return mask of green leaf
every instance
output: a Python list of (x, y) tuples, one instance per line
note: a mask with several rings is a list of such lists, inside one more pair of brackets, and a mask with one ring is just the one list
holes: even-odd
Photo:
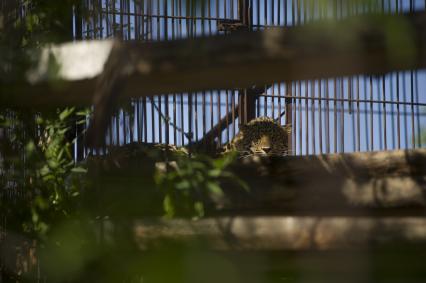
[(173, 203), (172, 197), (168, 194), (167, 194), (164, 199), (163, 202), (163, 207), (165, 214), (165, 216), (170, 217), (174, 217), (175, 215), (175, 207)]
[(182, 181), (176, 184), (176, 189), (182, 190), (186, 190), (190, 189), (191, 185), (189, 180), (182, 180)]
[(71, 172), (76, 173), (87, 173), (87, 169), (86, 169), (82, 167), (75, 167), (71, 169)]
[(75, 108), (73, 107), (71, 108), (67, 108), (60, 113), (59, 115), (59, 119), (62, 121), (63, 121), (69, 117), (74, 111)]
[(202, 202), (198, 201), (197, 200), (194, 204), (194, 210), (197, 217), (203, 217), (205, 215), (204, 204)]
[(223, 170), (217, 169), (212, 169), (214, 170), (210, 170), (208, 173), (209, 176), (215, 178), (219, 177), (220, 175), (221, 177), (222, 171)]
[(221, 187), (220, 187), (218, 183), (214, 182), (208, 182), (207, 185), (208, 190), (215, 195), (221, 196), (222, 194), (223, 196), (223, 191)]
[(30, 154), (34, 153), (35, 149), (35, 145), (33, 141), (29, 141), (26, 146), (25, 150), (26, 150), (27, 155), (32, 155)]

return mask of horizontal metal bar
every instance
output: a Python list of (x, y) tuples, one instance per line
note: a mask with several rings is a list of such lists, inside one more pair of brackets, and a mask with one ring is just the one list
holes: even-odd
[(405, 105), (422, 106), (426, 106), (426, 103), (409, 102), (397, 101), (382, 100), (360, 99), (337, 98), (329, 98), (331, 97), (326, 98), (322, 97), (300, 96), (277, 95), (276, 95), (264, 94), (259, 95), (263, 97), (280, 98), (296, 99), (311, 100), (339, 102), (348, 102), (371, 103), (384, 104)]

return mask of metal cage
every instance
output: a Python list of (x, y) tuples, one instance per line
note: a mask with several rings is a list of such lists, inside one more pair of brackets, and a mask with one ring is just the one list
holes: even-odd
[[(172, 93), (133, 100), (131, 110), (121, 110), (112, 118), (111, 125), (106, 137), (108, 145), (121, 145), (132, 142), (167, 143), (181, 146), (190, 145), (206, 139), (216, 147), (227, 143), (238, 133), (239, 125), (259, 116), (270, 116), (282, 124), (292, 124), (291, 150), (294, 155), (343, 152), (384, 150), (422, 147), (421, 135), (425, 120), (423, 108), (426, 104), (426, 74), (422, 69), (403, 72), (395, 72), (380, 76), (360, 76), (329, 78), (311, 81), (279, 82), (263, 86), (255, 86), (251, 89), (224, 89), (190, 93)], [(425, 1), (323, 1), (301, 0), (199, 0), (86, 0), (75, 15), (74, 37), (85, 39), (117, 37), (126, 40), (156, 41), (231, 33), (240, 27), (256, 30), (277, 26), (290, 27), (325, 18), (340, 19), (354, 15), (369, 13), (400, 13), (425, 9)], [(79, 11), (86, 11), (82, 17)]]

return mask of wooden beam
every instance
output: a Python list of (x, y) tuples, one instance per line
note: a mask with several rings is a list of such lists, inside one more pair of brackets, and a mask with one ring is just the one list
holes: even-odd
[(323, 21), (289, 29), (269, 29), (264, 31), (244, 32), (223, 36), (150, 43), (130, 42), (119, 44), (115, 47), (122, 51), (115, 54), (127, 54), (124, 60), (108, 57), (114, 44), (110, 41), (78, 43), (51, 47), (41, 52), (38, 65), (28, 76), (29, 80), (4, 83), (0, 84), (0, 105), (5, 106), (27, 106), (31, 107), (91, 104), (95, 86), (95, 77), (101, 74), (106, 59), (119, 61), (118, 74), (121, 70), (127, 79), (121, 97), (138, 97), (148, 95), (222, 88), (240, 88), (249, 87), (255, 84), (268, 84), (273, 82), (312, 79), (359, 74), (381, 74), (393, 71), (422, 68), (426, 67), (426, 13), (420, 12), (406, 15), (371, 15), (355, 17), (336, 22), (330, 21)]
[(238, 216), (201, 219), (196, 221), (179, 219), (169, 220), (140, 220), (135, 222), (134, 227), (135, 238), (141, 249), (149, 249), (165, 241), (172, 241), (190, 244), (197, 240), (205, 241), (211, 249), (224, 250), (261, 251), (271, 251), (275, 250), (286, 251), (335, 250), (353, 250), (377, 248), (394, 244), (425, 247), (426, 241), (426, 219), (422, 217), (409, 217), (405, 218), (395, 217), (374, 218), (364, 217), (301, 217), (276, 216), (270, 217), (246, 217)]

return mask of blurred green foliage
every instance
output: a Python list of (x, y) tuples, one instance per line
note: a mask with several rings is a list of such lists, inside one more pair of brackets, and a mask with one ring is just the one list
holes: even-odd
[(66, 137), (69, 132), (73, 123), (83, 123), (86, 116), (76, 114), (74, 108), (68, 108), (50, 115), (46, 115), (4, 111), (0, 116), (0, 128), (7, 130), (7, 135), (3, 136), (0, 141), (1, 155), (0, 167), (2, 172), (0, 179), (1, 187), (9, 189), (17, 197), (9, 201), (2, 201), (1, 211), (4, 216), (8, 217), (10, 224), (15, 223), (15, 232), (22, 232), (44, 236), (48, 231), (50, 226), (60, 222), (73, 214), (80, 191), (85, 185), (82, 175), (86, 172), (85, 168), (75, 165), (72, 153), (73, 141)]
[(216, 159), (213, 159), (207, 156), (199, 156), (191, 157), (183, 155), (179, 157), (176, 161), (169, 163), (163, 163), (161, 167), (156, 171), (155, 178), (156, 183), (164, 193), (163, 206), (166, 217), (182, 216), (199, 218), (205, 216), (205, 201), (212, 198), (222, 198), (224, 194), (221, 186), (221, 182), (227, 179), (237, 183), (243, 189), (248, 190), (248, 186), (228, 169), (236, 157), (237, 152), (233, 152)]

